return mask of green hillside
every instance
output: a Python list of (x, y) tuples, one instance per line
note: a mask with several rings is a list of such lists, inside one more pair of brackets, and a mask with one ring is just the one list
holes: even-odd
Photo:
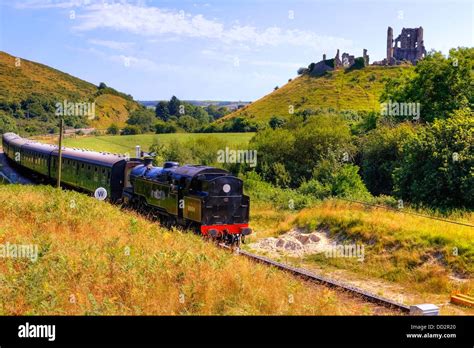
[(287, 117), (292, 106), (295, 113), (307, 109), (330, 108), (337, 110), (368, 111), (380, 111), (379, 97), (383, 89), (385, 79), (398, 76), (403, 72), (414, 68), (406, 66), (384, 67), (370, 66), (363, 69), (348, 71), (340, 70), (329, 72), (325, 75), (320, 77), (315, 77), (304, 75), (297, 77), (278, 89), (245, 107), (215, 122), (220, 123), (226, 122), (235, 117), (242, 117), (260, 124), (266, 124), (272, 116)]
[(134, 101), (132, 97), (116, 91), (108, 87), (99, 88), (93, 84), (42, 64), (15, 57), (4, 52), (0, 52), (0, 106), (0, 132), (8, 130), (13, 126), (28, 133), (40, 133), (48, 131), (58, 123), (54, 118), (56, 103), (65, 101), (79, 103), (95, 102), (95, 119), (89, 120), (85, 117), (67, 121), (72, 126), (90, 126), (100, 128), (105, 128), (114, 122), (120, 125), (124, 125), (131, 112), (139, 107), (138, 103)]

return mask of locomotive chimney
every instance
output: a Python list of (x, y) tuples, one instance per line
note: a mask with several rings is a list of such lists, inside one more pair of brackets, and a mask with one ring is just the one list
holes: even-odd
[(136, 148), (136, 158), (141, 158), (141, 149), (140, 145), (136, 145), (135, 150)]
[(147, 167), (152, 165), (153, 159), (152, 157), (145, 157), (144, 160), (144, 162), (143, 162), (146, 167), (147, 165)]

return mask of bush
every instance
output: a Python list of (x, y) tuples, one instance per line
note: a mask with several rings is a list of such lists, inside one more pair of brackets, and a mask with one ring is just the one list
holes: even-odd
[(301, 194), (308, 195), (316, 198), (317, 199), (323, 199), (329, 197), (332, 193), (332, 189), (330, 185), (328, 184), (323, 184), (317, 180), (313, 179), (310, 180), (302, 183), (298, 190)]
[(358, 199), (367, 199), (371, 197), (358, 173), (360, 167), (350, 164), (341, 164), (337, 162), (329, 160), (323, 160), (314, 169), (312, 179), (302, 184), (298, 190), (301, 193), (314, 196), (316, 198), (321, 199), (326, 198), (331, 196)]
[(155, 133), (159, 134), (172, 133), (176, 133), (177, 129), (176, 125), (174, 123), (170, 122), (167, 122), (159, 121), (154, 124), (155, 132)]
[(280, 117), (274, 116), (270, 119), (269, 124), (269, 126), (273, 129), (279, 128), (285, 124), (285, 119)]
[(14, 119), (0, 112), (0, 134), (6, 133), (9, 132), (17, 132), (17, 128)]
[(212, 124), (205, 125), (197, 129), (196, 132), (205, 133), (211, 133), (222, 132), (223, 130), (223, 124), (222, 124), (210, 123)]
[(350, 70), (354, 70), (361, 69), (365, 67), (365, 62), (363, 57), (357, 57), (356, 59), (355, 57), (354, 63), (350, 68)]
[(226, 132), (253, 132), (257, 131), (259, 127), (256, 123), (251, 121), (246, 118), (238, 117), (234, 117), (236, 118), (233, 118), (223, 126), (223, 131)]
[(302, 67), (300, 67), (297, 71), (298, 76), (299, 75), (302, 75), (308, 72), (308, 68)]
[(132, 125), (128, 125), (124, 128), (123, 129), (121, 134), (124, 135), (134, 135), (141, 134), (141, 130), (138, 126)]
[(254, 171), (245, 173), (242, 178), (244, 182), (244, 188), (247, 194), (253, 199), (260, 201), (271, 202), (276, 207), (281, 209), (298, 210), (309, 206), (315, 202), (315, 199), (311, 196), (302, 194), (292, 189), (284, 189), (274, 186), (267, 182), (263, 181), (261, 177)]
[(359, 167), (351, 164), (341, 166), (336, 173), (333, 173), (332, 190), (332, 195), (339, 197), (343, 197), (357, 199), (366, 199), (371, 197), (361, 178), (358, 173), (359, 171)]
[(116, 135), (120, 133), (120, 128), (114, 123), (110, 125), (107, 130), (107, 134), (114, 135)]

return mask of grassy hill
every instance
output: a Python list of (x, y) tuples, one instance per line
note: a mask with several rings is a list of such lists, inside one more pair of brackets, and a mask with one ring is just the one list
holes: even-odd
[(33, 125), (41, 132), (44, 125), (54, 123), (51, 119), (55, 111), (54, 104), (65, 100), (72, 102), (96, 102), (95, 108), (96, 118), (90, 121), (86, 121), (88, 125), (98, 128), (105, 128), (114, 122), (120, 125), (124, 125), (130, 113), (140, 106), (131, 97), (110, 88), (100, 89), (95, 85), (45, 65), (24, 59), (17, 60), (17, 58), (4, 52), (0, 52), (0, 102), (0, 116), (11, 118), (20, 129)]
[(0, 245), (37, 245), (38, 258), (0, 257), (0, 315), (187, 315), (191, 314), (220, 315), (285, 315), (374, 314), (377, 307), (320, 286), (306, 284), (285, 273), (260, 265), (221, 249), (193, 234), (166, 230), (134, 213), (76, 192), (62, 191), (46, 186), (1, 185), (0, 191), (0, 234)]
[(370, 66), (360, 70), (345, 71), (341, 70), (330, 72), (323, 76), (317, 77), (306, 75), (299, 76), (278, 89), (245, 107), (234, 112), (215, 122), (218, 123), (226, 122), (235, 117), (242, 117), (266, 125), (272, 116), (287, 117), (292, 105), (295, 113), (307, 109), (330, 108), (337, 110), (370, 111), (380, 111), (379, 98), (384, 85), (384, 79), (397, 76), (403, 72), (414, 68), (406, 66), (386, 67)]

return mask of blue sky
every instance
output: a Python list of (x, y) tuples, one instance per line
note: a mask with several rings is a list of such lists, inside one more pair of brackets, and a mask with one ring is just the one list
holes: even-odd
[(172, 1), (38, 0), (14, 1), (2, 0), (0, 7), (0, 50), (16, 56), (43, 63), (96, 84), (103, 82), (140, 100), (169, 99), (173, 94), (182, 99), (254, 100), (266, 94), (296, 75), (297, 68), (321, 59), (324, 52), (332, 58), (337, 48), (360, 57), (363, 48), (367, 48), (371, 61), (384, 59), (387, 26), (393, 26), (395, 36), (405, 27), (423, 26), (426, 50), (435, 49), (447, 53), (450, 47), (473, 46), (473, 24), (474, 10), (472, 1), (364, 1), (356, 0), (320, 1), (316, 0), (298, 1), (268, 0)]

